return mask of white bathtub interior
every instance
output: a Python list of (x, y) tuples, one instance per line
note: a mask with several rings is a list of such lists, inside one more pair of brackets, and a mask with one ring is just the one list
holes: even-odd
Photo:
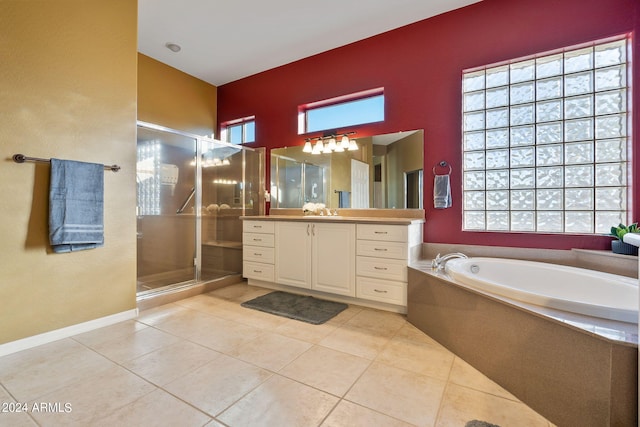
[(473, 257), (468, 259), (457, 259), (447, 262), (446, 271), (454, 280), (472, 288), (531, 304), (601, 318), (638, 324), (638, 280), (613, 274), (578, 268), (531, 261), (480, 257)]

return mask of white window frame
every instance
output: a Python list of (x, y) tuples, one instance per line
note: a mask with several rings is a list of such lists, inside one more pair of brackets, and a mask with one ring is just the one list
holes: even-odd
[[(230, 140), (231, 138), (231, 129), (235, 128), (240, 127), (241, 131), (241, 142), (236, 142), (233, 144), (242, 144), (251, 143), (255, 142), (255, 116), (250, 116), (243, 118), (239, 119), (225, 122), (220, 125), (221, 129), (220, 136), (222, 141), (232, 143)], [(249, 126), (253, 126), (253, 138), (249, 140), (247, 129)]]

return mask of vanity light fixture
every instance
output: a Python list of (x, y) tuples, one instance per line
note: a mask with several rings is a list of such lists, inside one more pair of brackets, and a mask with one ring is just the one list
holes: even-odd
[[(349, 139), (349, 135), (355, 134), (357, 132), (348, 132), (340, 135), (342, 135), (339, 144), (337, 141), (337, 136), (332, 134), (320, 136), (322, 137), (306, 138), (302, 152), (314, 154), (330, 153), (335, 152), (354, 151), (359, 149), (356, 141), (352, 139)], [(313, 141), (316, 141), (314, 145)]]

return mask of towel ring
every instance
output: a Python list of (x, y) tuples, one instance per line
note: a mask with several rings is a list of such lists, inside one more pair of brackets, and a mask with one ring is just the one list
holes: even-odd
[(449, 164), (445, 161), (440, 161), (439, 163), (433, 166), (433, 174), (436, 175), (436, 169), (438, 166), (443, 167), (448, 167), (449, 169), (448, 173), (445, 175), (450, 175), (452, 171), (452, 168), (450, 164)]

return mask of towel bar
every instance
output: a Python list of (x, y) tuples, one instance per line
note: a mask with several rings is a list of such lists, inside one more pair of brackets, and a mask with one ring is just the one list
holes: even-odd
[[(24, 163), (25, 161), (34, 162), (41, 162), (50, 163), (50, 159), (46, 159), (33, 157), (28, 157), (22, 154), (14, 154), (12, 158), (17, 163)], [(103, 170), (110, 170), (114, 172), (118, 172), (121, 168), (117, 165), (105, 165)]]

